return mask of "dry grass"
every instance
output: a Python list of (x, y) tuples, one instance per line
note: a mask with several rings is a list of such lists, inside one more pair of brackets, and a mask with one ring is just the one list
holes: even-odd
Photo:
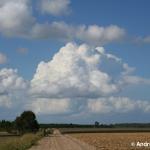
[(0, 139), (0, 145), (1, 145), (9, 141), (16, 140), (20, 137), (18, 136), (1, 136)]
[(26, 134), (21, 137), (0, 137), (0, 150), (25, 150), (32, 146), (32, 145), (36, 144), (37, 140), (41, 139), (40, 138), (40, 136), (36, 134)]
[[(80, 134), (72, 134), (72, 136), (76, 138), (89, 144), (94, 145), (97, 149), (98, 150), (133, 150), (137, 149), (144, 150), (144, 147), (136, 147), (131, 146), (132, 141), (133, 142), (137, 143), (138, 141), (141, 142), (150, 142), (150, 133), (82, 133)], [(145, 148), (145, 149), (150, 149), (150, 147), (145, 147)]]

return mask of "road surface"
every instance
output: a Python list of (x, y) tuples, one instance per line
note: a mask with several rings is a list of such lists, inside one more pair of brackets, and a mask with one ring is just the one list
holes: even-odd
[(34, 146), (28, 150), (96, 150), (96, 148), (80, 141), (68, 135), (63, 135), (59, 132), (60, 131), (56, 129), (55, 131), (54, 129), (53, 135), (49, 136), (50, 137), (45, 137), (40, 141), (39, 142), (36, 146)]

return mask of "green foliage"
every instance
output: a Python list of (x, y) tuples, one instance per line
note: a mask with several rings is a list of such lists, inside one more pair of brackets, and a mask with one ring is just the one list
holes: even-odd
[(31, 111), (25, 111), (18, 117), (16, 117), (15, 124), (16, 129), (21, 133), (32, 132), (37, 132), (39, 128), (39, 125), (36, 119), (36, 118), (35, 114)]
[(97, 121), (95, 121), (95, 127), (99, 127), (99, 122)]
[(13, 128), (14, 127), (14, 123), (9, 121), (2, 120), (1, 122), (0, 120), (0, 131), (5, 131), (10, 132)]
[(67, 124), (40, 124), (40, 128), (95, 128), (95, 124), (96, 126), (96, 128), (150, 128), (150, 123), (128, 123), (112, 124), (100, 124), (100, 123), (96, 121), (94, 124), (71, 124), (73, 123)]

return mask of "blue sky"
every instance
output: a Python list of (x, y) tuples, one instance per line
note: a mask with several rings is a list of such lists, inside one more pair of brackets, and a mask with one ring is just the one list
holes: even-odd
[[(115, 0), (97, 0), (89, 1), (54, 0), (36, 1), (22, 0), (7, 0), (0, 2), (0, 85), (0, 119), (13, 119), (17, 114), (26, 109), (31, 109), (36, 112), (40, 121), (45, 122), (61, 122), (90, 123), (96, 120), (103, 122), (148, 122), (150, 110), (150, 96), (149, 92), (150, 86), (150, 73), (149, 69), (150, 61), (150, 52), (149, 48), (150, 44), (150, 23), (149, 16), (150, 12), (149, 8), (150, 2), (147, 0), (129, 0), (125, 1)], [(139, 118), (135, 117), (138, 112)], [(99, 51), (97, 47), (101, 47)]]

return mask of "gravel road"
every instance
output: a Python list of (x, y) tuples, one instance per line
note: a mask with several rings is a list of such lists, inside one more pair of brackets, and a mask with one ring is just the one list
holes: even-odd
[(53, 135), (46, 137), (45, 137), (40, 141), (39, 142), (36, 146), (34, 146), (28, 150), (96, 150), (96, 148), (92, 146), (82, 142), (68, 135), (63, 135), (59, 132), (60, 131), (56, 129), (55, 131), (54, 129)]

